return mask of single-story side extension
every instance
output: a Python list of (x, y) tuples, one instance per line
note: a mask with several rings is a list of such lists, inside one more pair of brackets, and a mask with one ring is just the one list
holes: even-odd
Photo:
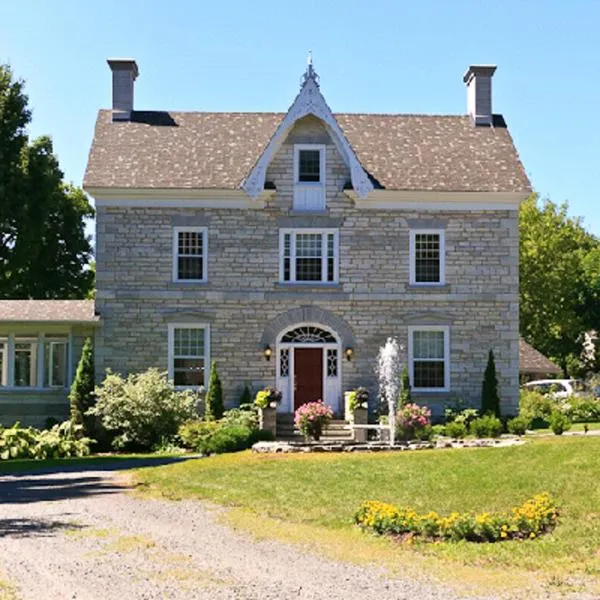
[(44, 427), (49, 419), (64, 420), (69, 414), (68, 393), (75, 374), (85, 338), (94, 336), (94, 331), (100, 319), (95, 315), (94, 300), (0, 300), (0, 425), (8, 426), (19, 420), (23, 425)]
[(561, 377), (563, 373), (562, 369), (552, 361), (525, 341), (524, 339), (520, 338), (519, 345), (519, 360), (520, 366), (519, 370), (521, 383), (538, 379), (557, 377)]

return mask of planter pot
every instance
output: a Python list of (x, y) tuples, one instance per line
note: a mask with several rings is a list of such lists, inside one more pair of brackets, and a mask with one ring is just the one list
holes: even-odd
[[(356, 408), (353, 413), (353, 420), (354, 424), (359, 425), (366, 425), (368, 422), (368, 410), (364, 408)], [(366, 442), (368, 433), (367, 429), (362, 428), (358, 429), (353, 429), (353, 438), (355, 442), (362, 443)]]
[(265, 408), (259, 409), (259, 425), (261, 429), (268, 431), (272, 433), (275, 438), (276, 434), (276, 422), (277, 424), (276, 415), (276, 402), (274, 406), (270, 406)]

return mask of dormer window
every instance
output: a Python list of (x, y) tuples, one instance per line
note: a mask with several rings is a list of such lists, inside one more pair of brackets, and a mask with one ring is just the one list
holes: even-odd
[(294, 148), (294, 200), (293, 209), (297, 211), (324, 211), (326, 207), (325, 194), (325, 158), (326, 150), (324, 145), (310, 144), (296, 144)]

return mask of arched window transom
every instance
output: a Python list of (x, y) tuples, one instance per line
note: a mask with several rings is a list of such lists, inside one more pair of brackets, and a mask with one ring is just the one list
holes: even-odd
[(282, 336), (281, 343), (337, 343), (337, 341), (333, 334), (320, 328), (312, 326), (301, 326), (287, 332)]

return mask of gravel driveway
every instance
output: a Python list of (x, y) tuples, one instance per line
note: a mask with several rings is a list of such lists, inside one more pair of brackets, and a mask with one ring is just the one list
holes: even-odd
[(24, 599), (180, 599), (299, 599), (394, 600), (419, 598), (452, 600), (458, 596), (436, 585), (404, 579), (391, 579), (376, 568), (363, 568), (329, 560), (277, 541), (257, 541), (217, 522), (221, 508), (194, 501), (173, 502), (138, 498), (129, 493), (123, 476), (109, 470), (71, 471), (63, 471), (0, 477), (0, 566), (17, 587), (17, 597)]

